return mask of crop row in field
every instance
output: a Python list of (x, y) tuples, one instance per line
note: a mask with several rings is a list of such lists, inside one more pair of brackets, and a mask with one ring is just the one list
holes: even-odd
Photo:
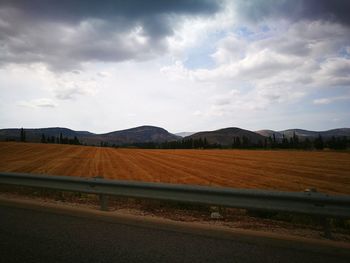
[(0, 171), (58, 175), (80, 176), (84, 177), (101, 176), (110, 179), (135, 180), (141, 181), (222, 186), (241, 188), (253, 188), (298, 191), (302, 191), (313, 186), (322, 192), (350, 194), (350, 152), (340, 152), (282, 151), (228, 150), (161, 150), (119, 149), (49, 144), (19, 143), (10, 143), (2, 142), (0, 146)]

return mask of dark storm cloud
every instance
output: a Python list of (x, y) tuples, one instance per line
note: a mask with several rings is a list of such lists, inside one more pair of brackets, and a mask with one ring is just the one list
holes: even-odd
[(187, 0), (126, 0), (106, 0), (102, 1), (82, 0), (64, 0), (56, 1), (34, 0), (5, 0), (0, 2), (0, 6), (7, 7), (12, 7), (23, 11), (24, 15), (29, 17), (34, 20), (46, 20), (72, 23), (73, 22), (78, 22), (85, 19), (92, 18), (107, 20), (117, 22), (122, 20), (132, 22), (139, 20), (147, 20), (153, 22), (152, 19), (155, 18), (157, 23), (149, 23), (150, 27), (149, 30), (156, 35), (170, 32), (164, 29), (164, 24), (159, 19), (159, 15), (184, 14), (192, 15), (201, 14), (210, 14), (216, 12), (220, 6), (215, 1)]
[(133, 18), (143, 16), (148, 16), (163, 13), (186, 13), (190, 14), (197, 13), (210, 13), (214, 12), (218, 9), (218, 5), (215, 1), (195, 0), (130, 0), (126, 1), (122, 0), (106, 0), (102, 1), (82, 0), (62, 0), (58, 1), (42, 0), (2, 0), (0, 5), (13, 7), (25, 10), (29, 13), (36, 15), (39, 17), (60, 18), (70, 18), (72, 19), (82, 17), (111, 17), (117, 15), (121, 15)]
[(284, 18), (292, 20), (321, 20), (330, 21), (343, 24), (349, 26), (350, 24), (350, 0), (293, 0), (289, 1), (285, 0), (254, 0), (250, 1), (238, 0), (237, 5), (239, 10), (239, 14), (250, 20), (252, 20), (256, 22), (268, 18)]
[(0, 63), (20, 63), (43, 62), (57, 69), (64, 69), (78, 66), (81, 62), (92, 61), (120, 61), (132, 59), (137, 60), (145, 60), (165, 52), (168, 47), (164, 37), (171, 36), (178, 21), (183, 16), (209, 15), (219, 11), (220, 5), (214, 1), (192, 0), (170, 0), (164, 1), (160, 0), (138, 1), (134, 0), (120, 1), (111, 0), (105, 1), (76, 1), (66, 0), (56, 1), (34, 0), (2, 0), (0, 4)]

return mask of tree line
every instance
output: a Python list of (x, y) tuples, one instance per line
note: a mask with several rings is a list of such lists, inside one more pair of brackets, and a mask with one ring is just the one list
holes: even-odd
[(315, 138), (306, 138), (301, 139), (294, 133), (292, 137), (288, 138), (284, 135), (281, 139), (277, 139), (275, 135), (268, 137), (263, 140), (258, 140), (256, 143), (249, 139), (249, 137), (245, 136), (240, 137), (236, 136), (232, 138), (232, 143), (229, 145), (223, 145), (216, 143), (209, 143), (206, 138), (193, 139), (193, 138), (184, 139), (176, 141), (172, 141), (160, 143), (151, 142), (139, 143), (135, 143), (116, 146), (117, 145), (108, 145), (108, 143), (101, 143), (101, 146), (108, 147), (110, 146), (115, 147), (141, 148), (146, 149), (289, 149), (312, 150), (322, 150), (326, 148), (334, 150), (344, 150), (350, 148), (350, 138), (345, 137), (336, 137), (324, 138), (320, 135)]
[(160, 143), (152, 142), (138, 143), (134, 143), (120, 146), (123, 147), (132, 147), (136, 148), (153, 149), (206, 149), (221, 148), (223, 147), (219, 144), (214, 143), (209, 143), (206, 138), (201, 139), (203, 138), (195, 139), (190, 138), (188, 139), (184, 139), (176, 141), (168, 141)]
[[(43, 143), (49, 143), (64, 144), (81, 145), (81, 143), (77, 137), (75, 136), (72, 138), (66, 137), (68, 136), (63, 137), (63, 135), (61, 132), (59, 136), (47, 136), (43, 133), (42, 132), (40, 142)], [(20, 131), (20, 141), (22, 142), (26, 142), (27, 140), (26, 132), (25, 129), (21, 128)]]
[(54, 137), (56, 136), (45, 136), (45, 134), (42, 134), (41, 137), (41, 143), (50, 143), (63, 144), (80, 145), (81, 145), (81, 143), (77, 137), (75, 136), (72, 138), (67, 137), (63, 137), (62, 133), (59, 134), (61, 135)]
[(310, 139), (310, 138), (301, 139), (293, 132), (293, 136), (288, 139), (284, 134), (281, 140), (276, 140), (275, 134), (271, 137), (265, 138), (264, 144), (264, 148), (275, 149), (299, 149), (310, 150), (314, 149), (318, 150), (322, 150), (326, 148), (336, 150), (344, 150), (350, 147), (350, 139), (345, 136), (339, 137), (332, 136), (332, 137), (323, 138), (320, 134), (315, 138)]
[[(101, 142), (100, 147), (125, 147), (132, 148), (155, 149), (285, 149), (322, 150), (326, 148), (336, 150), (344, 150), (350, 148), (350, 138), (345, 136), (341, 137), (335, 137), (335, 136), (324, 138), (319, 134), (316, 138), (306, 138), (300, 139), (294, 132), (292, 137), (288, 138), (283, 134), (282, 138), (278, 139), (274, 134), (261, 140), (254, 142), (246, 136), (238, 137), (240, 136), (233, 136), (231, 145), (223, 145), (216, 143), (209, 143), (206, 137), (197, 139), (189, 138), (176, 141), (168, 141), (160, 143), (154, 142), (135, 143), (120, 145), (110, 144), (107, 142)], [(75, 135), (73, 138), (65, 137), (64, 138), (61, 132), (59, 136), (47, 136), (44, 134), (41, 135), (41, 143), (71, 144), (74, 145), (83, 145)], [(27, 139), (26, 132), (22, 127), (20, 130), (20, 141), (24, 143)]]

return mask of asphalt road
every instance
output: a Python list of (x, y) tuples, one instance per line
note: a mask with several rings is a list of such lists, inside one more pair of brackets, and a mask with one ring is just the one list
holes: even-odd
[(19, 208), (0, 205), (0, 262), (82, 262), (207, 262), (315, 262), (330, 262), (334, 263), (349, 262), (349, 258), (341, 257), (334, 255), (301, 249), (291, 248), (285, 248), (267, 244), (256, 244), (239, 240), (216, 237), (203, 236), (199, 234), (189, 233), (160, 229), (153, 227), (138, 226), (115, 222), (107, 222), (97, 219)]

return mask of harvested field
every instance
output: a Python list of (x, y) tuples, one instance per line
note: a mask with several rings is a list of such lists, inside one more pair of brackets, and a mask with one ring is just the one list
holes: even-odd
[(292, 191), (303, 191), (307, 188), (315, 187), (321, 192), (350, 194), (350, 153), (325, 151), (316, 152), (306, 151), (273, 151), (251, 150), (163, 150), (119, 149), (49, 144), (0, 142), (0, 171), (58, 175), (80, 176), (84, 177), (101, 176), (108, 179), (137, 180), (141, 181), (233, 187), (238, 188), (253, 188)]

